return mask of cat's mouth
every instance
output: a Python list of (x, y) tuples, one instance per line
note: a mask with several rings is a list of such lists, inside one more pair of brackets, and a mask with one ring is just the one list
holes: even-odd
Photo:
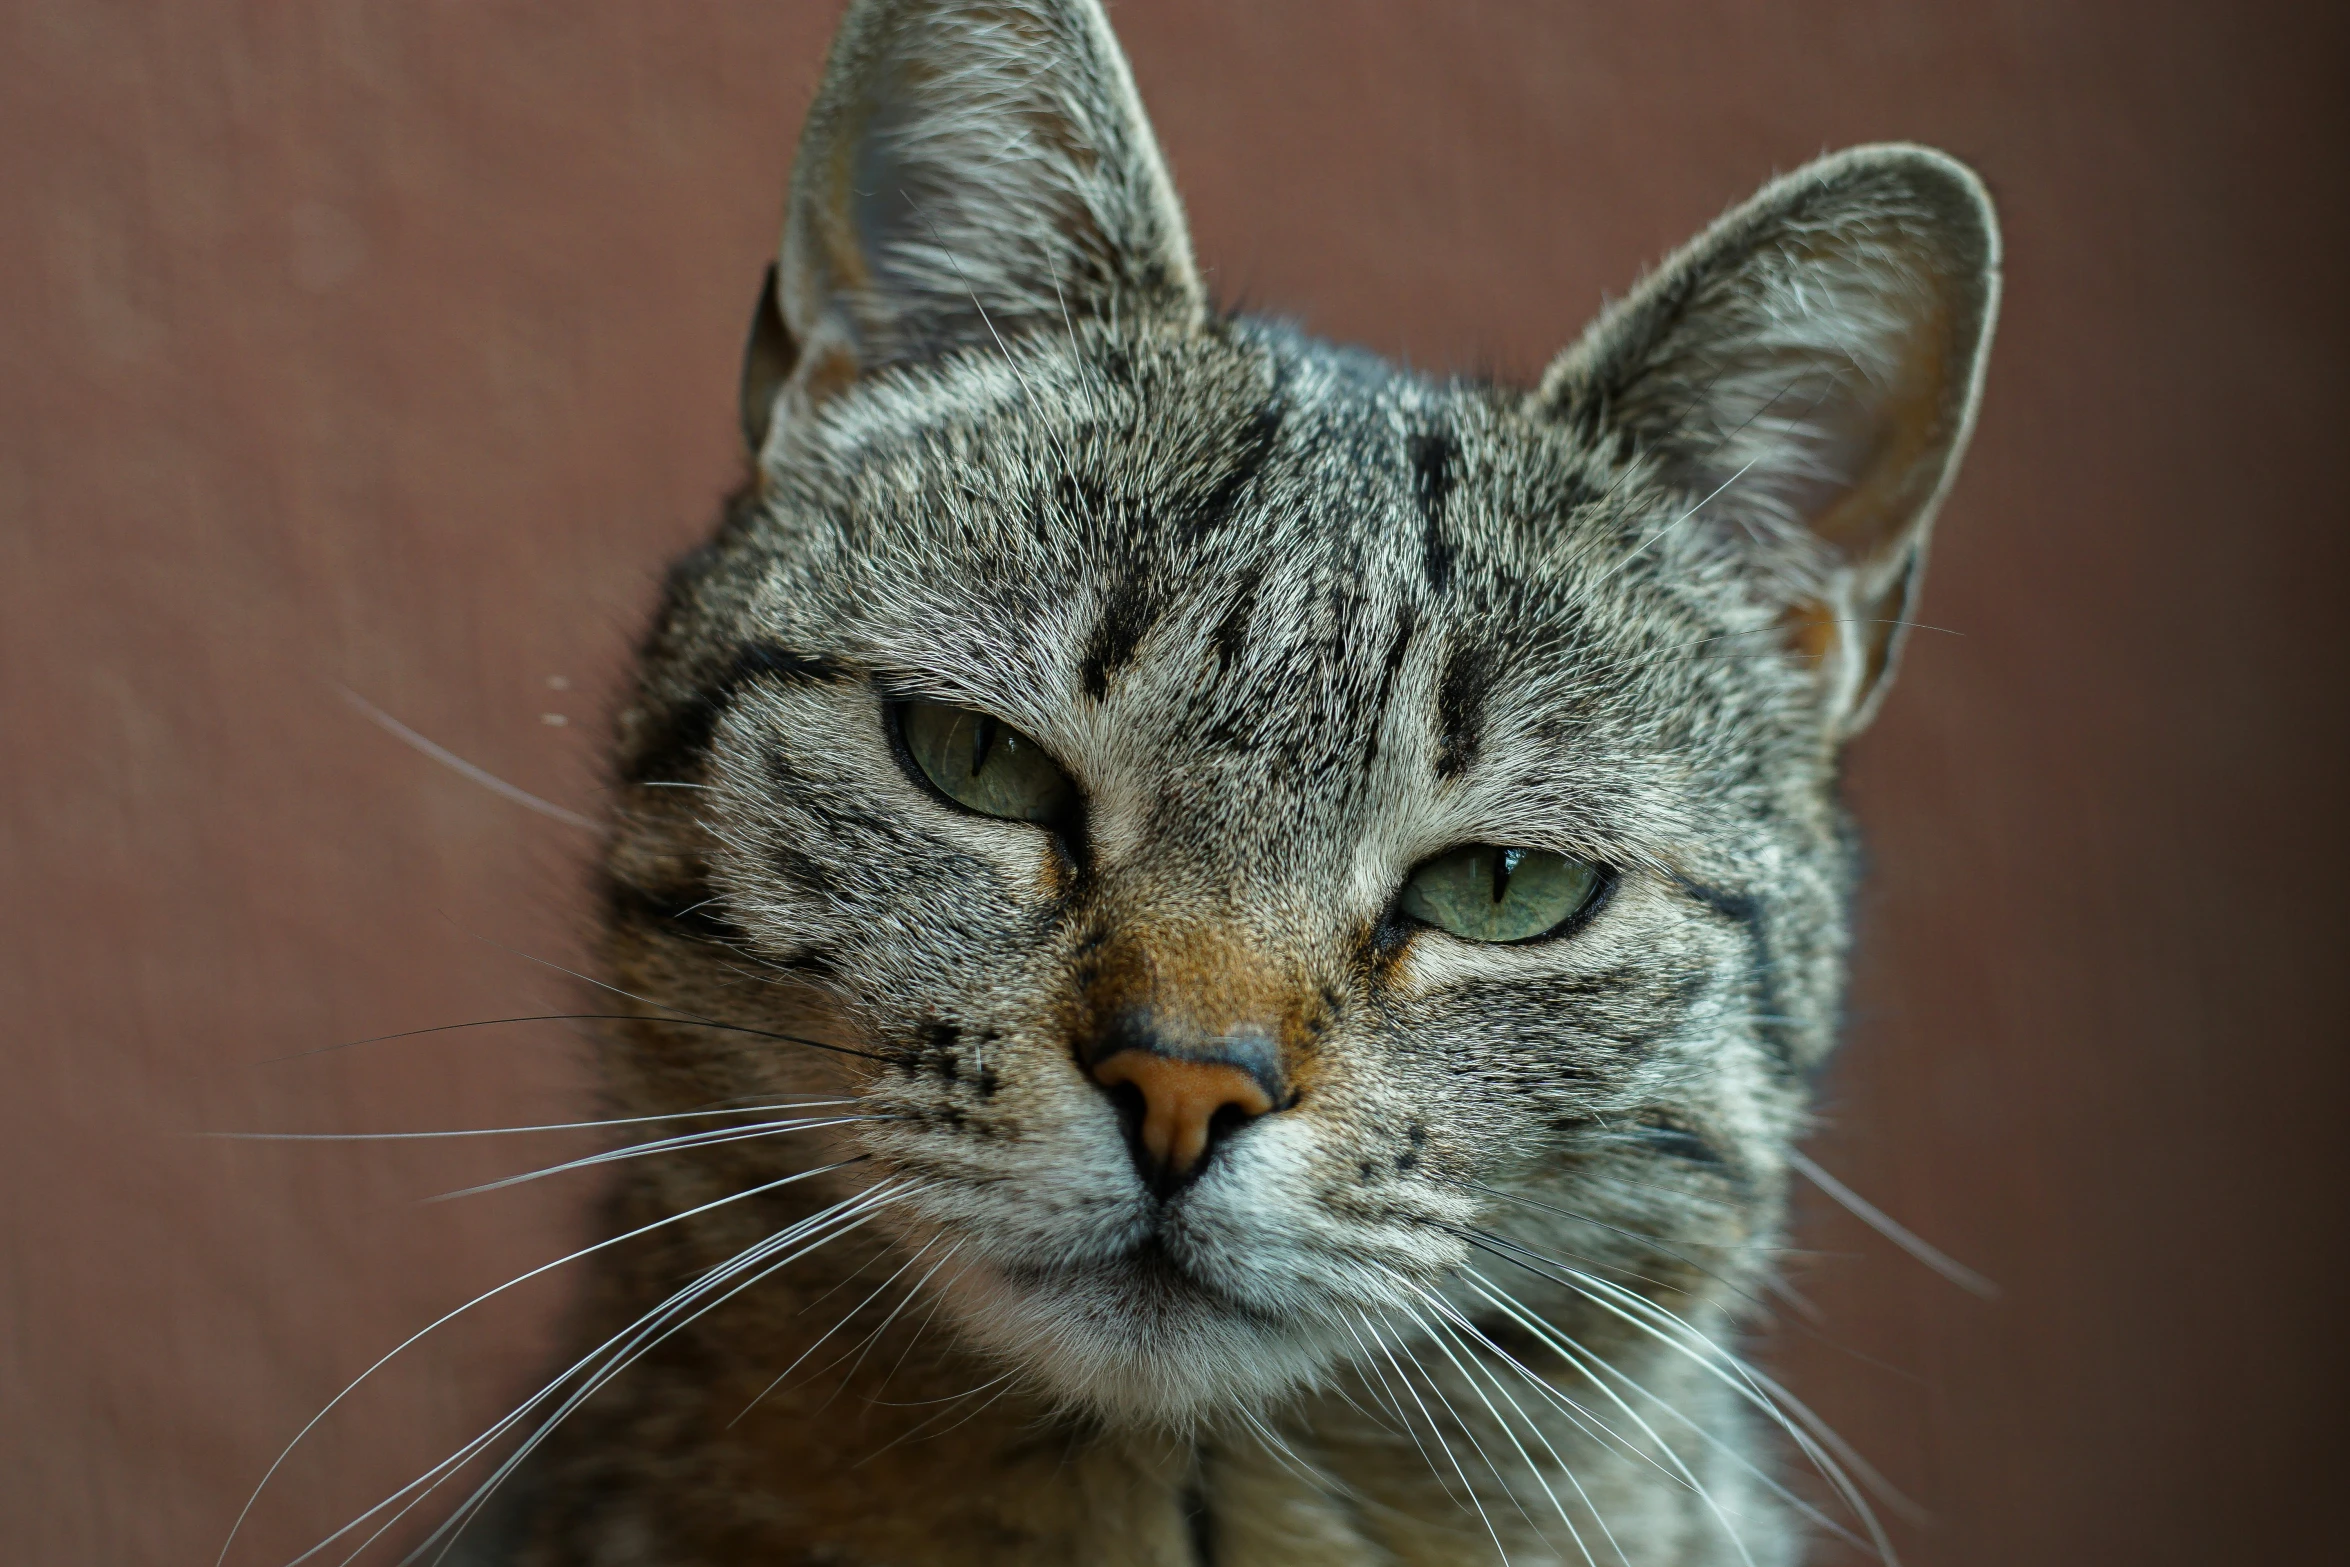
[(967, 1333), (1027, 1374), (1051, 1396), (1116, 1422), (1182, 1427), (1232, 1409), (1259, 1406), (1322, 1374), (1333, 1347), (1290, 1313), (1273, 1312), (1225, 1287), (1196, 1259), (1185, 1259), (1155, 1227), (1118, 1254), (1046, 1264), (988, 1261), (962, 1272), (945, 1290)]
[(1282, 1319), (1220, 1286), (1214, 1277), (1169, 1244), (1166, 1224), (1157, 1221), (1121, 1253), (1076, 1263), (1005, 1265), (997, 1270), (1007, 1284), (1043, 1296), (1119, 1295), (1157, 1312), (1208, 1312), (1250, 1319), (1269, 1329), (1280, 1327)]

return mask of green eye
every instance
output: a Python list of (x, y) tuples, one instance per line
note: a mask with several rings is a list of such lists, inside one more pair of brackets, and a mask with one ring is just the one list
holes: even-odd
[(1490, 943), (1516, 942), (1547, 933), (1588, 907), (1601, 885), (1601, 874), (1593, 865), (1552, 852), (1481, 844), (1461, 847), (1424, 864), (1411, 874), (1400, 899), (1404, 913), (1466, 940)]
[(945, 705), (915, 701), (901, 705), (898, 716), (906, 748), (924, 777), (947, 798), (981, 815), (1046, 824), (1064, 818), (1076, 799), (1076, 785), (1033, 739), (990, 715)]

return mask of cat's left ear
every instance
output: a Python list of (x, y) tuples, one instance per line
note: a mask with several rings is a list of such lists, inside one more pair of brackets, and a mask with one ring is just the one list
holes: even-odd
[(1745, 554), (1761, 589), (1782, 605), (1789, 644), (1817, 660), (1825, 722), (1839, 739), (1864, 727), (1886, 688), (1921, 572), (1931, 521), (1968, 440), (2000, 290), (1998, 227), (1986, 192), (1964, 165), (1924, 147), (1878, 145), (1827, 157), (1763, 189), (1651, 275), (1550, 368), (1535, 396), (1541, 412), (1646, 456), (1695, 511), (1669, 524), (1705, 530)]
[(1156, 320), (1183, 329), (1204, 320), (1205, 300), (1180, 207), (1119, 47), (1097, 0), (854, 0), (844, 18), (796, 154), (778, 268), (761, 301), (745, 372), (744, 421), (757, 449), (775, 392), (788, 390), (810, 405), (881, 369), (1093, 316)]

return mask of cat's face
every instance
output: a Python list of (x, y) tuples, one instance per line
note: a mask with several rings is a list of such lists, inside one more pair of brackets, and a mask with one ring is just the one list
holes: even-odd
[[(929, 1276), (961, 1331), (1053, 1393), (1112, 1419), (1181, 1421), (1307, 1382), (1439, 1299), (1479, 1313), (1478, 1270), (1526, 1238), (1694, 1289), (1691, 1250), (1734, 1284), (1775, 1217), (1783, 1148), (1836, 1005), (1844, 866), (1828, 796), (1836, 742), (1863, 719), (1884, 675), (1930, 512), (1964, 432), (1988, 307), (1989, 248), (1972, 183), (1929, 154), (1886, 152), (1782, 184), (1637, 295), (1530, 395), (1432, 383), (1276, 330), (1207, 317), (1157, 159), (1091, 6), (870, 6), (853, 13), (803, 149), (782, 278), (745, 399), (762, 475), (723, 537), (679, 571), (622, 744), (633, 809), (612, 857), (624, 951), (672, 1004), (749, 1023), (785, 1013), (864, 1056), (725, 1052), (661, 1063), (717, 1098), (843, 1084), (864, 1121), (832, 1135), (909, 1194), (879, 1221), (955, 1260)], [(1028, 167), (963, 168), (980, 114), (1054, 126)], [(951, 47), (965, 63), (978, 13), (1007, 64), (987, 94), (920, 67)]]

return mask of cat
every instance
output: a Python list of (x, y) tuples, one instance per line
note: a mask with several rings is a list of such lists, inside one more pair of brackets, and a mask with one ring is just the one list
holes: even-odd
[(616, 810), (603, 872), (608, 1104), (648, 1133), (622, 1172), (566, 1369), (513, 1423), (512, 1513), (461, 1538), (526, 1567), (1009, 1564), (1793, 1563), (1822, 1532), (1875, 1529), (1809, 1418), (1733, 1353), (1783, 1220), (1792, 1146), (1837, 1020), (1854, 853), (1835, 790), (1839, 751), (1882, 701), (1917, 590), (1931, 522), (1969, 436), (1998, 294), (1998, 231), (1981, 183), (1950, 157), (1910, 145), (1848, 150), (1767, 185), (1614, 304), (1529, 390), (1429, 378), (1210, 305), (1168, 174), (1097, 0), (854, 0), (797, 149), (779, 258), (758, 298), (740, 401), (753, 472), (710, 542), (675, 565), (617, 730)]

